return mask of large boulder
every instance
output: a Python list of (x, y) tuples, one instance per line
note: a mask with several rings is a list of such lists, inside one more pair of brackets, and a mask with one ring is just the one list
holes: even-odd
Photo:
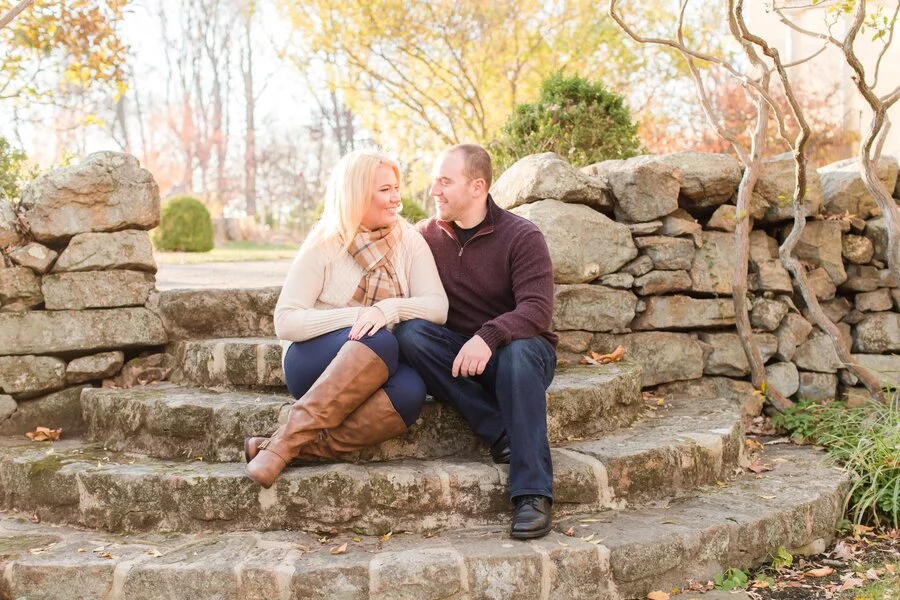
[(679, 295), (652, 297), (644, 299), (646, 305), (645, 310), (636, 317), (630, 327), (635, 330), (685, 330), (697, 328), (719, 328), (734, 325), (735, 321), (734, 305), (732, 299), (698, 299)]
[(90, 155), (77, 164), (50, 172), (39, 177), (24, 189), (21, 205), (32, 235), (40, 242), (59, 242), (80, 233), (116, 231), (126, 229), (139, 229), (148, 230), (158, 225), (160, 220), (160, 208), (159, 189), (150, 172), (140, 167), (138, 160), (130, 155), (113, 152), (98, 152)]
[(582, 330), (598, 332), (617, 332), (626, 329), (634, 317), (637, 298), (632, 292), (610, 288), (599, 285), (577, 284), (573, 285), (557, 285), (555, 291), (555, 308), (553, 318), (553, 328), (559, 330)]
[[(704, 375), (721, 375), (735, 377), (744, 377), (750, 373), (750, 367), (738, 333), (700, 333), (700, 339), (711, 347), (711, 351), (705, 360)], [(764, 363), (773, 356), (777, 349), (777, 341), (774, 335), (769, 333), (760, 333), (753, 336)]]
[(712, 398), (717, 399), (726, 399), (733, 402), (741, 407), (742, 415), (752, 417), (759, 415), (762, 410), (764, 398), (753, 386), (750, 382), (732, 379), (725, 377), (703, 377), (692, 381), (675, 382), (659, 386), (656, 390), (656, 393), (665, 397), (674, 395), (687, 396), (698, 399)]
[(800, 372), (800, 379), (798, 391), (796, 395), (798, 399), (804, 400), (808, 400), (821, 403), (835, 398), (837, 393), (838, 375), (830, 373), (808, 372)]
[(651, 259), (654, 268), (660, 270), (689, 270), (694, 262), (695, 246), (691, 240), (664, 236), (647, 236), (634, 238), (635, 245), (647, 256)]
[(678, 208), (678, 199), (681, 180), (681, 173), (680, 169), (662, 161), (656, 156), (642, 156), (629, 159), (607, 171), (610, 188), (614, 197), (615, 212), (617, 220), (636, 222), (651, 221), (669, 214)]
[(735, 236), (729, 233), (717, 232), (702, 232), (703, 244), (701, 249), (696, 250), (690, 272), (692, 283), (692, 290), (696, 292), (726, 295), (731, 295), (733, 291), (733, 279), (735, 268)]
[(99, 350), (124, 349), (166, 344), (167, 337), (159, 316), (145, 308), (118, 308), (116, 309), (72, 311), (36, 311), (17, 313), (0, 313), (0, 346), (7, 355), (50, 354)]
[(866, 354), (874, 354), (900, 351), (900, 314), (892, 312), (870, 313), (855, 326), (853, 348), (854, 352)]
[[(827, 212), (838, 214), (849, 213), (865, 219), (880, 213), (874, 198), (867, 189), (861, 175), (858, 159), (852, 158), (829, 164), (817, 170), (821, 179), (824, 198), (824, 207)], [(881, 156), (876, 165), (876, 176), (886, 186), (889, 195), (897, 183), (898, 175), (898, 163), (896, 158), (889, 156)]]
[(893, 304), (890, 292), (887, 288), (883, 288), (870, 292), (861, 293), (856, 295), (855, 302), (856, 309), (861, 312), (875, 312), (891, 310)]
[(161, 316), (169, 340), (202, 339), (234, 337), (275, 337), (273, 315), (280, 291), (279, 286), (256, 289), (173, 290), (151, 295), (148, 306)]
[(60, 359), (44, 356), (0, 356), (0, 393), (4, 393), (20, 399), (64, 388), (65, 383), (65, 375), (66, 363)]
[(513, 212), (531, 221), (543, 232), (548, 245), (554, 272), (554, 278), (557, 283), (586, 283), (606, 274), (614, 272), (637, 256), (638, 252), (627, 227), (584, 205), (564, 203), (556, 200), (543, 200), (513, 208)]
[[(43, 301), (41, 290), (41, 278), (30, 269), (22, 267), (3, 268), (2, 257), (0, 257), (0, 311), (7, 312), (24, 311), (40, 305)], [(3, 352), (2, 346), (0, 346), (0, 352)]]
[(144, 305), (155, 286), (155, 276), (149, 273), (138, 271), (115, 270), (117, 271), (92, 271), (52, 274), (43, 277), (42, 288), (46, 310), (78, 310), (88, 308), (108, 308)]
[(5, 249), (20, 243), (22, 237), (17, 230), (16, 225), (17, 218), (15, 212), (11, 203), (4, 198), (0, 198), (0, 249)]
[(696, 379), (703, 375), (703, 350), (701, 345), (693, 335), (681, 333), (647, 332), (622, 335), (598, 333), (591, 342), (590, 349), (596, 352), (605, 353), (613, 352), (620, 344), (624, 349), (626, 358), (641, 365), (642, 369), (642, 388), (675, 381)]
[(896, 355), (866, 354), (853, 354), (852, 356), (854, 363), (868, 370), (876, 376), (882, 387), (887, 387), (893, 390), (900, 389), (900, 356)]
[(491, 186), (491, 196), (497, 204), (503, 208), (510, 209), (520, 205), (549, 199), (586, 205), (599, 209), (608, 210), (613, 207), (607, 189), (602, 179), (589, 176), (575, 168), (554, 152), (526, 156), (508, 168)]
[[(795, 186), (795, 160), (788, 155), (780, 155), (764, 163), (752, 195), (750, 213), (753, 218), (766, 223), (771, 223), (794, 219), (792, 202)], [(815, 215), (820, 212), (822, 204), (822, 189), (819, 177), (815, 170), (807, 168), (807, 185), (804, 205), (808, 207), (808, 215)]]
[(148, 232), (136, 230), (128, 230), (111, 233), (85, 233), (74, 236), (59, 257), (52, 272), (90, 271), (114, 269), (126, 269), (144, 271), (153, 273), (157, 271)]
[(828, 273), (833, 283), (839, 286), (847, 279), (842, 257), (842, 227), (840, 222), (831, 220), (811, 220), (807, 222), (793, 253), (796, 258), (815, 267), (823, 267)]
[(847, 279), (840, 287), (843, 292), (870, 292), (878, 289), (882, 281), (882, 277), (879, 269), (870, 265), (857, 265), (851, 264), (846, 267)]
[(742, 176), (741, 164), (734, 158), (723, 154), (704, 153), (688, 151), (660, 156), (659, 160), (682, 171), (679, 198), (679, 205), (693, 214), (698, 213), (707, 213), (730, 199), (735, 195)]
[(9, 257), (14, 263), (23, 267), (29, 268), (39, 274), (43, 274), (48, 271), (57, 257), (58, 253), (39, 243), (33, 242), (9, 252)]

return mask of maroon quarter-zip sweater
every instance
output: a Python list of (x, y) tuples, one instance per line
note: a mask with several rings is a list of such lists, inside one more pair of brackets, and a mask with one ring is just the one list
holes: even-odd
[(479, 335), (493, 351), (515, 340), (543, 336), (555, 347), (558, 339), (551, 329), (554, 290), (552, 265), (544, 236), (534, 223), (498, 207), (489, 196), (487, 222), (464, 246), (460, 244), (450, 223), (433, 218), (419, 224), (418, 228), (433, 252), (441, 280), (449, 300), (449, 311), (446, 325), (450, 330), (469, 335)]

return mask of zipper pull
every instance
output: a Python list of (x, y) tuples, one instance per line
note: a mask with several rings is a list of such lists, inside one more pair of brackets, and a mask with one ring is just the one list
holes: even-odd
[(458, 257), (461, 257), (463, 255), (464, 247), (465, 246), (461, 246), (458, 255)]

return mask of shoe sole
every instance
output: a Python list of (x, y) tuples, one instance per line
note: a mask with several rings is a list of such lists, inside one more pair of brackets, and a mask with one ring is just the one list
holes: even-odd
[(512, 532), (511, 530), (510, 536), (515, 539), (531, 539), (535, 538), (542, 537), (548, 534), (553, 528), (552, 522), (547, 527), (541, 530), (524, 532)]

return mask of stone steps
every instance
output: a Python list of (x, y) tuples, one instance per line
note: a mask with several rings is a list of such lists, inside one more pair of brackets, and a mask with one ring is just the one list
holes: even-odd
[[(507, 466), (493, 465), (489, 459), (456, 458), (360, 464), (338, 463), (289, 468), (269, 491), (248, 480), (241, 463), (210, 463), (203, 460), (159, 460), (142, 455), (104, 450), (102, 445), (72, 440), (40, 444), (7, 439), (0, 446), (0, 487), (5, 507), (38, 513), (41, 519), (115, 531), (170, 531), (307, 529), (349, 531), (371, 534), (399, 531), (422, 532), (503, 522), (508, 518)], [(741, 461), (742, 437), (739, 408), (727, 401), (682, 399), (657, 409), (634, 426), (590, 442), (572, 442), (568, 447), (553, 448), (555, 509), (559, 515), (621, 507), (627, 501), (668, 498), (723, 479)]]
[[(507, 538), (507, 522), (494, 526), (442, 532), (432, 535), (394, 533), (389, 539), (341, 534), (334, 537), (292, 532), (115, 535), (30, 522), (27, 515), (6, 514), (0, 521), (0, 597), (139, 599), (173, 598), (248, 600), (257, 598), (338, 599), (598, 599), (644, 598), (652, 590), (684, 589), (690, 579), (705, 582), (729, 567), (744, 568), (758, 565), (781, 545), (795, 555), (821, 551), (832, 537), (847, 486), (845, 475), (822, 465), (822, 454), (809, 448), (785, 447), (768, 449), (764, 460), (776, 468), (758, 476), (750, 473), (659, 506), (578, 515), (557, 520), (555, 531), (543, 539), (521, 542)], [(330, 553), (346, 544), (345, 553)], [(560, 533), (572, 529), (572, 537)]]
[[(203, 456), (206, 461), (243, 461), (243, 438), (273, 432), (279, 423), (286, 420), (292, 398), (270, 393), (226, 392), (219, 393), (164, 384), (130, 389), (87, 389), (82, 394), (82, 404), (89, 440), (102, 442), (107, 449), (138, 452), (165, 459)], [(574, 438), (591, 438), (632, 423), (644, 409), (640, 388), (641, 372), (635, 364), (624, 362), (610, 365), (568, 367), (558, 371), (548, 393), (548, 434), (552, 443), (558, 444)], [(354, 460), (375, 461), (403, 458), (427, 459), (454, 456), (478, 456), (485, 448), (456, 412), (439, 403), (428, 402), (418, 423), (404, 436), (360, 452)]]

